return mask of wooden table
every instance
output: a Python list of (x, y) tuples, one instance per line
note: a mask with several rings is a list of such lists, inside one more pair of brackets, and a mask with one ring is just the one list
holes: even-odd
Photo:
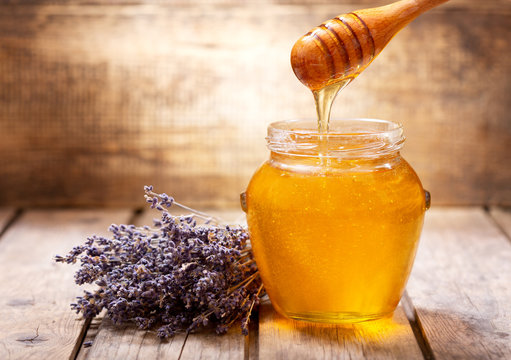
[[(415, 266), (405, 294), (393, 318), (352, 326), (322, 326), (288, 320), (277, 315), (268, 303), (262, 306), (248, 336), (244, 338), (236, 328), (223, 337), (207, 332), (176, 336), (165, 342), (158, 341), (153, 332), (140, 331), (129, 325), (116, 328), (106, 319), (96, 319), (91, 322), (82, 321), (68, 306), (81, 291), (72, 281), (75, 268), (54, 263), (51, 258), (56, 254), (64, 254), (73, 246), (82, 242), (92, 233), (105, 233), (109, 223), (146, 222), (149, 215), (129, 210), (0, 210), (0, 340), (0, 359), (195, 359), (199, 358), (270, 359), (325, 359), (329, 358), (400, 359), (511, 359), (511, 211), (466, 207), (462, 208), (433, 208), (428, 213)], [(84, 345), (93, 340), (92, 347)]]

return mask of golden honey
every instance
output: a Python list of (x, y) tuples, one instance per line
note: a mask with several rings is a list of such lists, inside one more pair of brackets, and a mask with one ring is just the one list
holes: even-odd
[(293, 121), (274, 123), (269, 128), (268, 144), (271, 152), (270, 159), (259, 168), (252, 178), (246, 192), (247, 219), (254, 255), (267, 292), (275, 309), (287, 317), (304, 320), (327, 322), (355, 322), (379, 318), (392, 313), (399, 302), (412, 266), (426, 210), (425, 193), (415, 172), (399, 153), (404, 140), (401, 125), (381, 120), (346, 120), (331, 123), (329, 134), (318, 134), (315, 122)]

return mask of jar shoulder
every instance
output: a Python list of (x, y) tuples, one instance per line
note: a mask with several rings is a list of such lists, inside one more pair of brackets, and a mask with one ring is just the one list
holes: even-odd
[(419, 177), (409, 162), (401, 156), (390, 161), (382, 161), (372, 166), (366, 163), (361, 165), (352, 162), (347, 166), (339, 166), (335, 164), (322, 166), (310, 166), (306, 163), (300, 164), (288, 164), (272, 161), (272, 159), (265, 161), (255, 172), (250, 181), (249, 186), (260, 181), (265, 181), (268, 179), (287, 181), (285, 180), (295, 179), (305, 181), (316, 178), (329, 179), (340, 181), (352, 179), (365, 179), (368, 181), (376, 179), (380, 179), (390, 181), (397, 179), (405, 179), (411, 182), (415, 182), (422, 187)]
[(283, 169), (269, 161), (263, 163), (254, 174), (247, 189), (248, 202), (281, 203), (294, 203), (302, 201), (309, 203), (321, 202), (325, 199), (339, 203), (355, 205), (374, 202), (405, 205), (406, 204), (425, 208), (424, 190), (417, 174), (408, 162), (401, 157), (393, 166), (386, 168), (380, 168), (369, 171), (358, 171), (354, 169), (347, 171), (330, 170), (318, 171), (295, 171), (288, 169)]

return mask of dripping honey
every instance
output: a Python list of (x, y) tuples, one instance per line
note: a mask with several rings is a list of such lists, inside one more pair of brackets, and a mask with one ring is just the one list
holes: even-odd
[(350, 83), (352, 79), (350, 78), (348, 79), (344, 79), (318, 90), (314, 90), (313, 92), (315, 104), (318, 120), (318, 133), (327, 133), (329, 129), (329, 124), (331, 109), (333, 102), (340, 91)]

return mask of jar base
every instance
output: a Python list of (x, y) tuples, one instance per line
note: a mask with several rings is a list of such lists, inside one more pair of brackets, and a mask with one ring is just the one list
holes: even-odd
[(344, 313), (314, 313), (316, 312), (308, 313), (281, 313), (286, 317), (295, 320), (318, 323), (339, 324), (349, 324), (370, 321), (378, 320), (384, 318), (390, 317), (395, 312), (393, 311), (390, 312), (374, 314)]

